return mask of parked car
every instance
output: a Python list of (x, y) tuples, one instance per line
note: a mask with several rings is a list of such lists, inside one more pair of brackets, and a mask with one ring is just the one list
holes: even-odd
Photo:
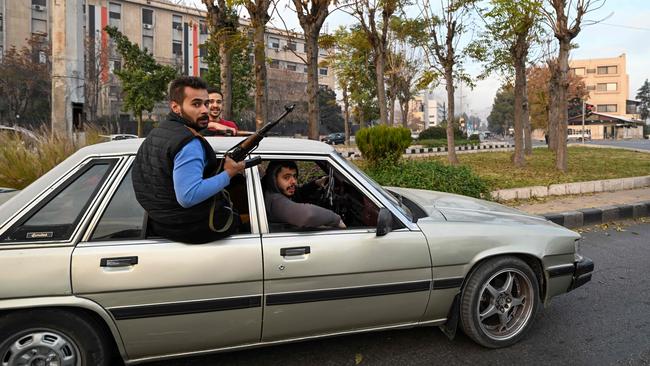
[[(228, 191), (244, 223), (238, 234), (209, 244), (191, 245), (170, 241), (152, 234), (145, 212), (134, 197), (130, 168), (142, 139), (133, 139), (89, 146), (81, 149), (0, 207), (0, 278), (4, 279), (0, 299), (0, 359), (3, 365), (42, 364), (42, 360), (61, 365), (110, 365), (116, 355), (129, 364), (154, 360), (261, 346), (349, 333), (421, 326), (439, 326), (452, 338), (458, 326), (475, 342), (490, 348), (510, 346), (528, 333), (539, 309), (553, 298), (590, 281), (594, 263), (576, 252), (577, 233), (548, 221), (495, 203), (452, 194), (414, 189), (381, 187), (351, 163), (339, 156), (331, 146), (309, 140), (266, 138), (252, 155), (262, 157), (263, 163), (232, 179)], [(267, 221), (261, 180), (264, 163), (279, 159), (296, 160), (305, 179), (327, 173), (333, 182), (311, 200), (340, 214), (348, 228), (305, 230)], [(235, 137), (208, 138), (219, 155), (241, 140)]]
[(131, 134), (112, 134), (110, 135), (99, 135), (106, 141), (115, 141), (129, 139), (137, 139), (138, 137), (137, 135)]
[(322, 138), (322, 141), (328, 144), (332, 145), (341, 144), (345, 143), (345, 134), (343, 133), (332, 133)]

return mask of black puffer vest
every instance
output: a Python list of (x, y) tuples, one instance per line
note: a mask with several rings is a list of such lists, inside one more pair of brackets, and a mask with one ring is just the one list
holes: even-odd
[(159, 224), (168, 225), (182, 231), (185, 225), (206, 221), (210, 214), (212, 200), (208, 199), (190, 208), (184, 208), (178, 203), (173, 184), (173, 165), (176, 154), (188, 143), (194, 138), (198, 137), (206, 154), (207, 162), (203, 174), (204, 179), (215, 175), (218, 165), (215, 153), (207, 141), (185, 125), (186, 121), (175, 113), (170, 113), (168, 119), (160, 123), (148, 136), (140, 147), (133, 164), (132, 177), (135, 194), (138, 201), (147, 212), (150, 218)]

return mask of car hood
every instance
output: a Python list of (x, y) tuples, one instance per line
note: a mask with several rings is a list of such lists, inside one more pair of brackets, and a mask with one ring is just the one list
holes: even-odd
[(521, 211), (496, 203), (460, 195), (440, 192), (407, 188), (387, 187), (387, 189), (396, 193), (416, 203), (430, 216), (436, 217), (442, 214), (447, 221), (479, 222), (484, 223), (492, 222), (497, 223), (548, 224), (555, 225), (543, 217), (525, 213)]

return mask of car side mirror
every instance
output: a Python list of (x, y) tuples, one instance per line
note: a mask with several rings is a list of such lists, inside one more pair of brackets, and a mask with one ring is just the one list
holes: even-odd
[(383, 236), (387, 234), (391, 231), (392, 225), (392, 213), (386, 208), (380, 208), (378, 215), (376, 233), (377, 236)]

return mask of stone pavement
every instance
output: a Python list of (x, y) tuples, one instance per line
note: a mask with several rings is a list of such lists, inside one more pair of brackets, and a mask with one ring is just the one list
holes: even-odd
[(529, 201), (511, 206), (526, 212), (545, 216), (548, 219), (566, 227), (579, 227), (585, 225), (603, 223), (623, 219), (650, 216), (650, 187), (634, 189), (611, 192), (603, 192), (581, 195), (549, 197), (537, 203)]

